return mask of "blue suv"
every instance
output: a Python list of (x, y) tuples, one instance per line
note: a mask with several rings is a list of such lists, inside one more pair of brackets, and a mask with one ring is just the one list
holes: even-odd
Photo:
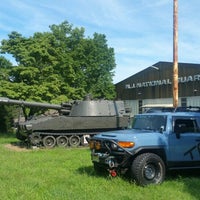
[(150, 184), (159, 184), (164, 182), (166, 170), (200, 168), (200, 107), (196, 110), (191, 110), (186, 108), (182, 109), (180, 108), (172, 112), (148, 113), (141, 114), (134, 116), (132, 127), (131, 129), (101, 133), (96, 135), (89, 139), (89, 146), (91, 150), (91, 158), (95, 170), (99, 171), (106, 168), (112, 177), (117, 176), (117, 174), (123, 174), (129, 171), (131, 172), (131, 176), (138, 185), (144, 186)]

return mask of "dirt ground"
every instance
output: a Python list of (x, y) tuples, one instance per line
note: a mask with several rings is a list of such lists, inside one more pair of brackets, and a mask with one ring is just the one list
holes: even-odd
[(32, 148), (28, 148), (27, 145), (20, 142), (13, 142), (15, 143), (6, 144), (5, 147), (6, 148), (13, 151), (21, 152), (26, 151), (30, 151), (34, 149)]

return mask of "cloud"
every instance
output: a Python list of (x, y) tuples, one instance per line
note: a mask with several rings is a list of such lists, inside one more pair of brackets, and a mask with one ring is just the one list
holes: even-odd
[[(11, 31), (16, 31), (25, 36), (31, 36), (35, 32), (40, 32), (49, 31), (49, 25), (58, 24), (66, 20), (76, 27), (85, 27), (85, 36), (91, 36), (95, 32), (105, 34), (108, 42), (109, 46), (114, 48), (117, 66), (114, 81), (117, 82), (137, 72), (159, 61), (172, 61), (173, 51), (173, 1), (169, 0), (80, 0), (9, 0), (1, 4), (0, 20), (0, 40), (5, 39)], [(200, 4), (200, 0), (191, 1), (179, 1), (179, 62), (192, 62), (199, 63), (200, 35), (200, 30), (199, 21), (200, 15), (199, 10)]]

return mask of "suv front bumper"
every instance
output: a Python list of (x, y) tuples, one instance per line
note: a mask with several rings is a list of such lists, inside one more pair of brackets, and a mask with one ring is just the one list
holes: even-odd
[[(103, 140), (97, 142), (102, 144), (100, 146), (102, 147), (97, 150), (96, 148), (91, 149), (91, 159), (93, 163), (97, 163), (99, 167), (100, 166), (102, 165), (103, 168), (112, 169), (121, 169), (126, 168), (130, 166), (130, 159), (133, 155), (131, 152), (124, 148), (118, 145), (115, 141), (111, 140)], [(111, 148), (112, 144), (116, 145), (117, 148), (114, 150)]]

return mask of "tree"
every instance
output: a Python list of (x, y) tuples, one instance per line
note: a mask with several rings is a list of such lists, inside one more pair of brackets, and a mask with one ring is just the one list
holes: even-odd
[(114, 90), (114, 86), (112, 82), (113, 73), (114, 67), (115, 69), (114, 49), (112, 48), (108, 48), (107, 43), (106, 36), (102, 34), (99, 34), (95, 33), (94, 36), (93, 40), (87, 42), (92, 44), (88, 45), (91, 49), (87, 49), (88, 55), (87, 54), (88, 60), (88, 61), (86, 69), (84, 74), (86, 82), (86, 90), (93, 94), (98, 98), (99, 97), (103, 98), (104, 97), (111, 99), (113, 98)]
[(0, 90), (0, 95), (4, 95), (10, 97), (19, 99), (50, 102), (57, 103), (61, 101), (67, 101), (71, 99), (82, 99), (86, 94), (90, 93), (97, 98), (102, 98), (111, 99), (115, 97), (114, 85), (112, 84), (113, 71), (115, 67), (114, 50), (113, 48), (109, 48), (107, 44), (106, 36), (102, 34), (94, 33), (93, 38), (85, 38), (84, 33), (84, 28), (73, 28), (73, 26), (66, 21), (58, 25), (49, 25), (50, 31), (41, 33), (39, 32), (34, 33), (34, 35), (27, 38), (16, 32), (12, 32), (8, 36), (7, 40), (2, 40), (0, 48), (1, 53), (7, 53), (12, 55), (18, 64), (19, 65), (9, 68), (9, 80), (4, 80), (5, 88)]

